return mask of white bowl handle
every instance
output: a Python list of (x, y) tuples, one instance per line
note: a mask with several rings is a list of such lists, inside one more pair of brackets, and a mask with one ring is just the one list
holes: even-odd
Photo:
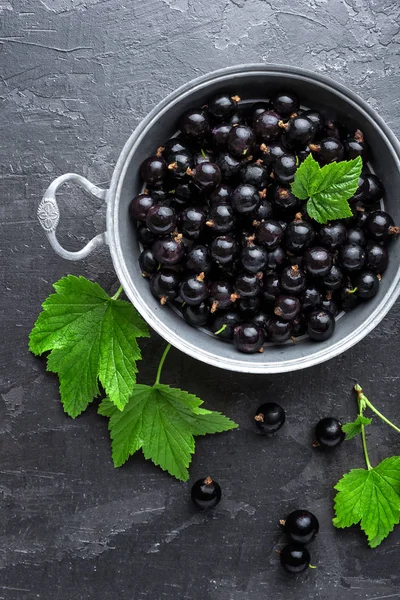
[(83, 259), (99, 246), (107, 243), (107, 236), (106, 232), (100, 234), (96, 236), (91, 240), (80, 250), (75, 252), (64, 249), (57, 240), (56, 231), (60, 218), (60, 214), (56, 198), (56, 192), (61, 185), (69, 181), (72, 181), (85, 190), (91, 195), (102, 200), (106, 200), (107, 196), (108, 190), (99, 188), (93, 184), (83, 176), (73, 173), (67, 173), (54, 180), (47, 189), (39, 205), (37, 213), (39, 221), (45, 231), (50, 244), (56, 253), (60, 256), (65, 259), (74, 261)]

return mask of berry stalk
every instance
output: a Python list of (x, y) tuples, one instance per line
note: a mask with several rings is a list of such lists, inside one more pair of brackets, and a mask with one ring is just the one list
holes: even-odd
[(363, 411), (365, 407), (370, 408), (379, 418), (400, 434), (400, 429), (375, 408), (375, 407), (368, 399), (364, 394), (362, 389), (360, 385), (357, 384), (353, 387), (357, 394), (359, 406), (361, 406)]

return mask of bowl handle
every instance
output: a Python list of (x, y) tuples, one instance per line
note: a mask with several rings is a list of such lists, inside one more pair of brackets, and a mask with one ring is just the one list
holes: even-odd
[(99, 246), (107, 243), (107, 233), (105, 232), (96, 236), (91, 240), (79, 251), (69, 251), (63, 248), (58, 241), (56, 235), (56, 231), (60, 218), (60, 214), (56, 198), (56, 192), (61, 185), (69, 181), (74, 182), (85, 190), (91, 195), (99, 199), (106, 200), (108, 190), (99, 188), (93, 184), (83, 176), (73, 173), (67, 173), (55, 179), (46, 190), (38, 208), (37, 214), (40, 223), (45, 231), (50, 244), (56, 253), (60, 256), (65, 259), (74, 261), (83, 259)]

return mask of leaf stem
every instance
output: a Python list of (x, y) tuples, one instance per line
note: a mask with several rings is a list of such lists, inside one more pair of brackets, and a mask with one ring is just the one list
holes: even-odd
[[(373, 468), (370, 462), (367, 448), (365, 430), (365, 426), (361, 423), (361, 432), (362, 442), (364, 454), (366, 465), (368, 470), (372, 470)], [(361, 395), (357, 387), (361, 387), (357, 385), (353, 387), (357, 393), (357, 397), (359, 412), (359, 416), (362, 417), (365, 406), (364, 398), (362, 398), (362, 390)]]
[(362, 401), (364, 405), (369, 407), (379, 418), (400, 434), (400, 429), (375, 408), (375, 407), (368, 399), (364, 394), (362, 388), (357, 384), (353, 387), (357, 393), (358, 399)]
[(160, 378), (164, 362), (169, 351), (171, 347), (171, 344), (167, 344), (167, 345), (160, 360), (158, 368), (157, 373), (156, 379), (154, 385), (158, 385), (160, 382)]
[(123, 291), (123, 287), (121, 286), (120, 285), (117, 291), (111, 298), (113, 300), (117, 300)]

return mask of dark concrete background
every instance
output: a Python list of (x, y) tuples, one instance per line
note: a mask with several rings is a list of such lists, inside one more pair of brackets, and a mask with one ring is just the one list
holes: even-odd
[[(237, 432), (199, 439), (191, 470), (192, 481), (210, 473), (223, 485), (224, 499), (217, 510), (207, 517), (194, 513), (188, 502), (189, 485), (178, 483), (138, 455), (120, 470), (112, 468), (106, 421), (96, 415), (95, 407), (74, 421), (61, 411), (56, 377), (45, 372), (45, 363), (27, 352), (27, 336), (52, 283), (66, 273), (83, 274), (113, 292), (118, 285), (108, 253), (101, 250), (82, 263), (68, 263), (54, 256), (36, 222), (36, 208), (43, 192), (53, 178), (70, 170), (106, 187), (124, 141), (145, 114), (170, 91), (195, 76), (223, 66), (244, 62), (278, 62), (308, 67), (347, 84), (379, 111), (396, 133), (400, 134), (400, 7), (396, 0), (151, 0), (0, 0), (0, 246), (1, 250), (0, 499), (0, 600), (152, 599), (229, 600), (371, 599), (400, 598), (400, 527), (377, 550), (371, 550), (359, 529), (336, 531), (331, 524), (334, 483), (350, 468), (364, 465), (359, 439), (325, 457), (310, 448), (312, 425), (322, 416), (332, 414), (346, 420), (356, 413), (350, 386), (357, 377), (385, 414), (399, 421), (398, 387), (399, 303), (371, 335), (345, 354), (321, 366), (291, 375), (248, 376), (219, 371), (171, 350), (162, 379), (199, 395), (210, 408), (224, 411), (241, 425)], [(276, 523), (289, 509), (308, 507), (320, 517), (321, 533), (310, 549), (317, 569), (295, 579), (283, 575), (275, 551), (284, 541)], [(104, 206), (69, 187), (62, 192), (61, 239), (71, 250), (104, 228)], [(287, 410), (287, 425), (274, 440), (262, 439), (252, 431), (251, 417), (257, 405), (268, 399), (279, 400)], [(372, 462), (400, 452), (397, 434), (377, 423), (368, 431)], [(150, 384), (165, 343), (156, 336), (142, 344), (144, 359), (140, 366), (140, 381)]]

